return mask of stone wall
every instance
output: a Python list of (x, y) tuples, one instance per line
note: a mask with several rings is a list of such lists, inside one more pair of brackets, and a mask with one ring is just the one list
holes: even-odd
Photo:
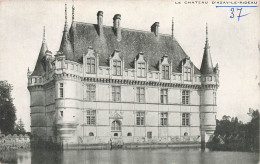
[(26, 149), (30, 148), (30, 139), (29, 135), (25, 134), (25, 135), (20, 134), (20, 135), (15, 134), (11, 135), (12, 134), (6, 135), (2, 135), (4, 134), (0, 135), (0, 151), (16, 150), (19, 149)]

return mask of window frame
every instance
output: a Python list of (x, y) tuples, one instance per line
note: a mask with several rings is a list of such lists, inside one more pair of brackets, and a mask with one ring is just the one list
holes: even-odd
[(188, 90), (182, 90), (182, 104), (185, 105), (189, 105), (190, 103), (190, 91)]
[(191, 81), (191, 68), (189, 67), (184, 67), (184, 81)]
[(213, 105), (216, 105), (217, 103), (217, 95), (216, 91), (213, 91)]
[(182, 126), (190, 126), (190, 113), (182, 113)]
[[(168, 104), (168, 88), (161, 88), (160, 91), (160, 103), (163, 104)], [(165, 91), (167, 92), (164, 92)]]
[(139, 111), (137, 112), (136, 113), (136, 125), (139, 126), (145, 126), (145, 112), (143, 111)]
[(86, 100), (89, 101), (96, 101), (96, 85), (94, 84), (87, 84), (86, 87)]
[(90, 110), (92, 109), (86, 111), (86, 124), (89, 125), (96, 125), (96, 110)]
[(64, 83), (59, 83), (59, 98), (64, 98)]
[(167, 126), (168, 124), (168, 112), (160, 112), (160, 126)]
[(120, 132), (122, 128), (121, 127), (121, 122), (118, 120), (114, 120), (113, 122), (112, 120), (111, 127), (111, 131), (116, 132)]
[(147, 134), (147, 138), (150, 139), (152, 138), (152, 131), (148, 131)]
[(122, 74), (122, 61), (120, 60), (115, 60), (111, 61), (114, 63), (112, 63), (113, 67), (113, 75), (116, 76), (121, 76)]
[(137, 65), (137, 77), (141, 78), (145, 78), (146, 76), (146, 63), (144, 62), (138, 62)]
[(141, 103), (145, 103), (146, 102), (145, 99), (145, 87), (136, 87), (136, 102)]
[(90, 57), (88, 57), (87, 60), (86, 64), (87, 68), (87, 73), (90, 74), (95, 74), (96, 72), (96, 58)]
[(121, 102), (121, 86), (112, 86), (112, 101), (115, 102)]
[[(170, 65), (162, 65), (162, 79), (169, 80), (170, 78)], [(167, 68), (167, 69), (166, 70), (166, 68)]]

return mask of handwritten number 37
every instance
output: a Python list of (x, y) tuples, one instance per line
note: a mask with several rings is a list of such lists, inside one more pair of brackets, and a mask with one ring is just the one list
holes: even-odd
[[(242, 15), (241, 16), (242, 12), (242, 9), (244, 8), (237, 8), (237, 12), (238, 10), (239, 12), (237, 15), (238, 21), (239, 21), (241, 17), (247, 16), (249, 13)], [(235, 12), (234, 8), (231, 8), (231, 16), (230, 17), (231, 19), (235, 17)]]

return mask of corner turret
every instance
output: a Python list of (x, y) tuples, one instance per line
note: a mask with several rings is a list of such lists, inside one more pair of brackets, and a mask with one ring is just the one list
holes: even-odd
[(212, 63), (208, 38), (208, 28), (206, 25), (206, 41), (205, 45), (203, 58), (200, 71), (201, 71), (201, 98), (200, 115), (200, 119), (201, 139), (201, 143), (202, 149), (204, 149), (206, 144), (206, 143), (210, 141), (214, 132), (216, 128), (216, 120), (217, 104), (216, 99), (217, 101), (217, 91), (219, 82), (218, 77), (219, 77), (219, 73), (218, 64), (214, 69)]

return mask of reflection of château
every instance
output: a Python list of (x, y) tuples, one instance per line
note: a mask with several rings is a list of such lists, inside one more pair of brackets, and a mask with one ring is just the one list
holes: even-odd
[(36, 65), (33, 72), (28, 71), (28, 87), (31, 97), (31, 133), (45, 140), (70, 145), (101, 144), (116, 140), (122, 143), (147, 143), (152, 142), (173, 143), (183, 141), (207, 141), (209, 136), (213, 134), (216, 124), (216, 93), (218, 86), (219, 71), (217, 66), (213, 69), (207, 36), (203, 58), (200, 70), (192, 63), (173, 35), (173, 23), (172, 27), (172, 35), (159, 34), (159, 23), (155, 22), (151, 27), (151, 32), (126, 29), (120, 26), (121, 14), (116, 14), (113, 19), (113, 27), (103, 25), (103, 11), (98, 11), (97, 16), (97, 24), (82, 23), (74, 21), (74, 6), (73, 8), (71, 29), (68, 29), (67, 18), (67, 8), (65, 12), (65, 25), (59, 52), (54, 55), (48, 50), (44, 35), (42, 45)]

